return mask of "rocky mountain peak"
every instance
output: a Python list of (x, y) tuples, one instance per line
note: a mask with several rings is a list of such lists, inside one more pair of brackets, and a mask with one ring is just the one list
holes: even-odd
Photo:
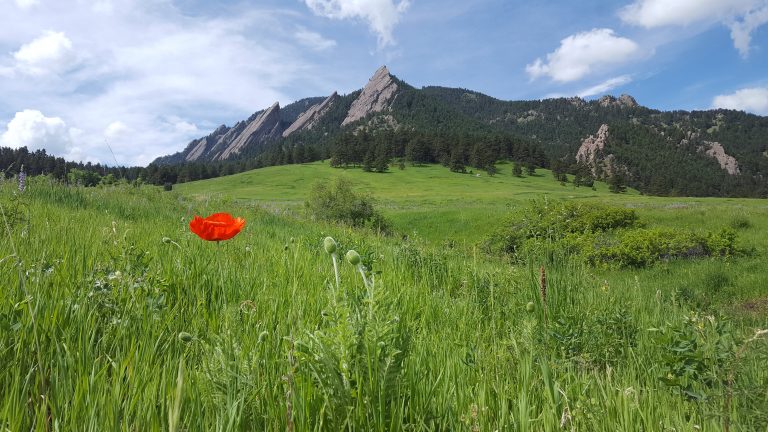
[(282, 134), (284, 138), (295, 132), (303, 130), (309, 130), (316, 126), (320, 120), (331, 108), (335, 104), (339, 98), (338, 94), (334, 91), (331, 95), (321, 102), (312, 106), (302, 113)]
[(277, 137), (281, 134), (280, 119), (279, 111), (280, 107), (277, 101), (272, 106), (257, 116), (245, 126), (243, 130), (214, 158), (218, 160), (223, 160), (238, 153), (249, 144), (255, 142), (262, 142)]
[(609, 95), (605, 95), (598, 99), (598, 104), (602, 107), (610, 107), (629, 108), (633, 108), (639, 106), (636, 100), (631, 96), (627, 94), (622, 94), (619, 98)]
[(626, 94), (622, 94), (618, 99), (618, 101), (621, 105), (626, 107), (633, 108), (639, 106), (639, 105), (635, 99), (635, 98), (630, 95)]
[(398, 86), (394, 78), (389, 72), (386, 66), (381, 66), (371, 78), (358, 97), (352, 104), (342, 124), (344, 126), (360, 119), (372, 113), (380, 112), (390, 107), (398, 89)]

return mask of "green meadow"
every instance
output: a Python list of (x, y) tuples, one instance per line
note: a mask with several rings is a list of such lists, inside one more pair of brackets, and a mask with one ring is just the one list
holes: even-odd
[[(517, 179), (503, 163), (497, 176), (452, 173), (440, 166), (410, 167), (379, 174), (315, 163), (267, 168), (216, 179), (177, 185), (171, 193), (149, 186), (67, 187), (43, 178), (32, 178), (24, 194), (11, 182), (1, 183), (0, 309), (0, 431), (242, 431), (261, 430), (316, 431), (659, 431), (768, 431), (768, 339), (768, 245), (768, 202), (763, 200), (647, 197), (632, 191), (617, 196), (599, 182), (594, 189), (559, 185), (546, 170)], [(566, 253), (546, 249), (517, 258), (486, 252), (481, 243), (502, 226), (508, 213), (534, 200), (594, 202), (634, 210), (646, 226), (701, 232), (732, 228), (742, 253), (733, 256), (662, 260), (647, 268), (592, 267)], [(394, 227), (392, 236), (313, 220), (302, 210), (313, 183), (347, 176), (360, 191), (370, 192)], [(188, 230), (192, 216), (226, 212), (247, 219), (246, 228), (232, 240), (204, 242)], [(332, 256), (323, 247), (326, 235), (337, 241), (338, 284)], [(366, 268), (362, 272), (343, 258), (350, 248), (359, 253)]]

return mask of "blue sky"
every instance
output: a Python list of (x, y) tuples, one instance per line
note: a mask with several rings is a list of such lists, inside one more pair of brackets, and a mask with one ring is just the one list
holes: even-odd
[(145, 165), (156, 157), (180, 150), (192, 139), (206, 134), (222, 123), (230, 125), (277, 101), (284, 105), (304, 97), (350, 92), (363, 86), (378, 67), (385, 63), (393, 74), (414, 86), (437, 85), (467, 88), (508, 100), (580, 95), (587, 98), (628, 92), (643, 105), (663, 110), (726, 107), (768, 116), (768, 0), (625, 0), (621, 1), (407, 0), (285, 0), (239, 1), (167, 0), (0, 0), (0, 145), (45, 150), (70, 159)]

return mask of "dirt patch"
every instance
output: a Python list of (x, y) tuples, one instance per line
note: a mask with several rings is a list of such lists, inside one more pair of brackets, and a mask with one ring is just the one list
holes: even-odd
[(743, 303), (738, 308), (744, 312), (755, 314), (762, 315), (768, 314), (768, 297), (762, 297), (764, 298), (753, 299)]

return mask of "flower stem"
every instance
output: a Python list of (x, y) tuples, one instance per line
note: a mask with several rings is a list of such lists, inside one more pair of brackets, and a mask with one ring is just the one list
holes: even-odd
[(336, 284), (336, 288), (338, 291), (340, 283), (340, 279), (337, 260), (337, 255), (338, 254), (335, 253), (331, 254), (334, 267), (335, 278)]

